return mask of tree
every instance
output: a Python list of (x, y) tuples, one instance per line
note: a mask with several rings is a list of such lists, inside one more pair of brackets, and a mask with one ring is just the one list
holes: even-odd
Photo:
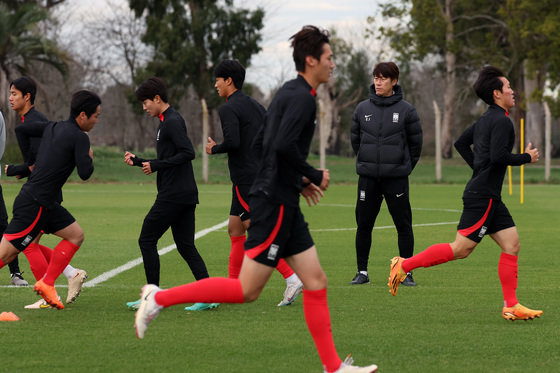
[(354, 108), (358, 101), (368, 97), (368, 81), (370, 85), (372, 80), (371, 73), (372, 67), (366, 51), (339, 37), (334, 30), (331, 30), (331, 46), (336, 57), (336, 65), (335, 72), (327, 84), (321, 85), (317, 93), (321, 111), (326, 116), (323, 118), (326, 122), (327, 137), (326, 152), (330, 154), (341, 154), (351, 152), (349, 141), (350, 123)]
[[(553, 90), (560, 82), (560, 56), (557, 52), (560, 47), (560, 37), (556, 31), (560, 25), (560, 17), (557, 0), (544, 0), (537, 2), (525, 0), (507, 1), (499, 11), (508, 26), (508, 39), (513, 51), (517, 69), (517, 74), (521, 79), (517, 86), (522, 86), (524, 91), (520, 105), (523, 110), (527, 112), (526, 130), (527, 140), (532, 142), (539, 149), (543, 149), (544, 119), (544, 112), (543, 103), (545, 99), (544, 94), (547, 83)], [(554, 106), (554, 99), (550, 98), (551, 102)]]
[(144, 17), (137, 17), (127, 4), (114, 0), (104, 0), (104, 17), (96, 17), (95, 20), (84, 25), (76, 25), (71, 37), (75, 41), (73, 45), (81, 46), (86, 43), (90, 48), (75, 50), (76, 58), (86, 71), (86, 79), (90, 82), (97, 82), (96, 86), (107, 87), (102, 96), (104, 104), (104, 121), (97, 126), (101, 129), (94, 134), (92, 138), (103, 132), (103, 138), (99, 141), (104, 144), (116, 145), (123, 150), (133, 149), (142, 152), (146, 145), (153, 145), (153, 122), (143, 111), (135, 95), (136, 82), (139, 80), (138, 76), (153, 56), (153, 49), (141, 41), (146, 29), (146, 22)]
[[(389, 2), (381, 5), (383, 16), (399, 19), (401, 23), (394, 26), (380, 27), (381, 34), (389, 39), (392, 47), (399, 53), (401, 64), (405, 65), (413, 61), (434, 61), (442, 72), (445, 83), (443, 119), (442, 124), (442, 153), (445, 158), (450, 158), (452, 154), (453, 134), (453, 123), (458, 91), (460, 90), (458, 75), (466, 77), (486, 63), (503, 63), (501, 53), (496, 53), (497, 49), (507, 47), (507, 26), (497, 14), (501, 2), (493, 0), (401, 0), (397, 2)], [(406, 26), (402, 27), (403, 22)]]
[[(48, 15), (45, 10), (34, 4), (25, 4), (14, 10), (9, 9), (5, 4), (0, 3), (0, 92), (8, 92), (8, 84), (15, 75), (32, 75), (31, 68), (35, 62), (45, 64), (53, 67), (62, 74), (66, 74), (69, 56), (53, 42), (40, 33), (39, 24), (48, 20)], [(3, 94), (0, 97), (0, 107), (7, 107), (7, 95)], [(7, 116), (11, 118), (12, 111), (7, 111)], [(8, 134), (14, 132), (7, 129)], [(14, 123), (13, 119), (6, 122)]]
[(64, 2), (66, 0), (4, 0), (3, 2), (11, 9), (17, 9), (23, 5), (28, 4), (35, 4), (46, 9), (49, 9), (54, 7)]
[(232, 0), (129, 0), (130, 6), (138, 17), (145, 15), (147, 28), (143, 36), (143, 42), (154, 47), (154, 59), (148, 65), (145, 74), (154, 74), (165, 78), (176, 95), (182, 96), (189, 86), (193, 87), (199, 99), (205, 99), (210, 109), (215, 107), (219, 101), (213, 90), (213, 69), (218, 62), (226, 58), (235, 58), (247, 67), (252, 56), (260, 50), (261, 30), (263, 26), (264, 10), (258, 7), (255, 11), (235, 8)]

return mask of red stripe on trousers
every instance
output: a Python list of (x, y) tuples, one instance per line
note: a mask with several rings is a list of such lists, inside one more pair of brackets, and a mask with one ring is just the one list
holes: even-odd
[(492, 204), (492, 199), (490, 199), (487, 209), (483, 217), (474, 225), (468, 228), (463, 229), (458, 231), (458, 233), (465, 237), (467, 237), (472, 233), (481, 227), (487, 218), (491, 208)]
[(236, 184), (235, 188), (238, 199), (243, 208), (248, 212), (250, 212), (249, 205), (244, 201), (239, 192), (237, 185)]
[(277, 221), (273, 230), (269, 236), (264, 242), (257, 246), (251, 249), (245, 251), (246, 255), (253, 259), (256, 257), (269, 247), (275, 239), (282, 224), (283, 218), (284, 205), (280, 205), (279, 213), (278, 216)]
[(30, 226), (21, 232), (18, 233), (8, 234), (5, 233), (4, 236), (9, 241), (20, 238), (26, 235), (33, 230), (39, 220), (42, 213), (42, 205), (39, 209), (38, 215)]

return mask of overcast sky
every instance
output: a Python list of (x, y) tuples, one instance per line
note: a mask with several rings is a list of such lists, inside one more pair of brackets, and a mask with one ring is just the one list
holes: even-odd
[[(370, 45), (372, 41), (365, 41), (363, 37), (367, 22), (368, 16), (373, 16), (377, 13), (379, 0), (235, 0), (235, 6), (254, 9), (259, 6), (265, 9), (265, 25), (262, 31), (263, 35), (262, 50), (259, 54), (254, 56), (247, 70), (246, 80), (261, 87), (266, 91), (276, 86), (280, 83), (295, 76), (295, 70), (291, 57), (291, 52), (288, 39), (304, 25), (310, 24), (329, 29), (333, 26), (342, 38), (349, 39), (356, 45)], [(64, 4), (66, 10), (70, 9), (69, 23), (73, 24), (87, 22), (102, 17), (106, 8), (106, 0), (67, 0)], [(113, 2), (128, 4), (128, 0), (109, 0)], [(377, 54), (372, 50), (372, 57)]]

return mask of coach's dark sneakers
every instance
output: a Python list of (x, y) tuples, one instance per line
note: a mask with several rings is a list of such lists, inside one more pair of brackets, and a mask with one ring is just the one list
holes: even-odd
[(405, 278), (402, 283), (403, 286), (415, 286), (417, 285), (414, 280), (412, 274), (412, 272), (408, 272)]
[(365, 275), (359, 272), (358, 272), (354, 278), (354, 279), (349, 283), (353, 285), (360, 284), (365, 284), (369, 283), (369, 279), (368, 275)]

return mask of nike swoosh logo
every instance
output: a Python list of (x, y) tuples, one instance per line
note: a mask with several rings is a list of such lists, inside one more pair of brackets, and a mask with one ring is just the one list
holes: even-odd
[(397, 199), (398, 198), (404, 195), (404, 193), (399, 193), (401, 194), (396, 194)]

